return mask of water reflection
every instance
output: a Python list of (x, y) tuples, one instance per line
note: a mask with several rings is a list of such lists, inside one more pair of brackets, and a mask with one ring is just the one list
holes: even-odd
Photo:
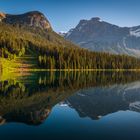
[(103, 116), (107, 115), (111, 113), (114, 113), (121, 110), (123, 111), (130, 110), (140, 112), (140, 82), (132, 82), (134, 83), (122, 84), (118, 85), (114, 85), (107, 87), (101, 87), (103, 88), (98, 87), (86, 89), (84, 91), (84, 89), (79, 91), (73, 96), (69, 98), (68, 99), (67, 101), (69, 102), (70, 106), (74, 108), (78, 113), (80, 117), (89, 117), (92, 119), (99, 119)]
[(131, 110), (139, 112), (140, 110), (140, 95), (139, 91), (140, 87), (140, 73), (134, 72), (41, 72), (39, 73), (33, 73), (27, 76), (17, 77), (14, 79), (5, 80), (0, 82), (0, 123), (2, 124), (10, 122), (20, 122), (31, 125), (39, 125), (43, 123), (47, 118), (49, 116), (52, 109), (55, 105), (61, 102), (61, 105), (66, 104), (75, 109), (78, 113), (80, 117), (89, 117), (92, 119), (98, 119), (108, 114), (122, 110)]

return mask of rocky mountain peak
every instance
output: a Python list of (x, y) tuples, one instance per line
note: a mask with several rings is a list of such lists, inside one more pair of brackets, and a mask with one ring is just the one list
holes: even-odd
[(98, 17), (94, 17), (89, 20), (85, 20), (85, 19), (80, 20), (79, 25), (84, 24), (91, 22), (93, 23), (93, 22), (97, 23), (95, 22), (100, 22), (102, 20)]
[(23, 25), (27, 26), (36, 27), (37, 27), (41, 28), (45, 30), (49, 29), (53, 29), (51, 27), (51, 25), (48, 20), (45, 16), (45, 15), (38, 11), (30, 11), (32, 12), (23, 13), (25, 14), (15, 15), (7, 14), (3, 15), (3, 13), (0, 17), (4, 17), (5, 18), (1, 18), (1, 22), (2, 21), (9, 24), (14, 24), (14, 25), (16, 24), (24, 26)]
[(94, 17), (90, 19), (92, 20), (90, 21), (92, 21), (96, 22), (102, 20), (98, 17)]
[(87, 22), (87, 20), (83, 20), (85, 19), (81, 20), (80, 20), (79, 24), (82, 24)]
[(30, 15), (34, 15), (43, 16), (45, 15), (39, 11), (31, 11), (24, 14)]

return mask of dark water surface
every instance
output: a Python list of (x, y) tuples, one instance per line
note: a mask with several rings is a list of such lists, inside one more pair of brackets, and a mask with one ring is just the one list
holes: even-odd
[(2, 80), (0, 82), (0, 140), (17, 139), (19, 140), (34, 139), (40, 140), (45, 139), (63, 139), (98, 140), (102, 139), (105, 140), (140, 140), (140, 73), (136, 72), (64, 72), (40, 72), (25, 76), (19, 76), (12, 79)]

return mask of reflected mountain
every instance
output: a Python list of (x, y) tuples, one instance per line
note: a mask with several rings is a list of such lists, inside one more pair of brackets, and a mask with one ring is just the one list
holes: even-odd
[(74, 108), (78, 113), (80, 117), (89, 117), (92, 119), (99, 119), (103, 116), (122, 110), (123, 111), (130, 110), (140, 112), (140, 82), (133, 82), (133, 83), (122, 85), (113, 85), (108, 87), (104, 87), (100, 88), (100, 87), (86, 89), (78, 91), (75, 95), (67, 99), (67, 100), (72, 108)]
[(93, 119), (97, 119), (108, 114), (121, 110), (129, 110), (140, 111), (139, 107), (140, 95), (139, 91), (140, 87), (140, 73), (136, 72), (43, 72), (39, 72), (26, 76), (19, 76), (13, 79), (4, 80), (0, 82), (0, 123), (2, 124), (11, 122), (15, 122), (24, 123), (30, 125), (39, 125), (43, 123), (47, 118), (49, 116), (52, 109), (55, 105), (61, 102), (67, 103), (77, 111), (81, 117), (89, 117)]

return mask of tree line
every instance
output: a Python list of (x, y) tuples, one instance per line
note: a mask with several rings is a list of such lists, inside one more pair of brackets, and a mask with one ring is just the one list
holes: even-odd
[(51, 50), (44, 53), (38, 57), (39, 65), (41, 68), (52, 69), (136, 69), (140, 68), (140, 60), (136, 58), (124, 55), (114, 55), (107, 53), (92, 52), (84, 49), (70, 48), (62, 48), (60, 49), (56, 49), (52, 51)]
[(23, 27), (15, 26), (8, 25), (0, 23), (0, 57), (6, 58), (10, 60), (16, 58), (17, 56), (19, 57), (25, 54), (29, 54), (34, 56), (38, 58), (38, 67), (40, 68), (51, 69), (139, 69), (140, 67), (140, 59), (133, 57), (125, 55), (115, 55), (107, 53), (102, 53), (89, 51), (89, 50), (78, 47), (74, 45), (70, 42), (66, 41), (61, 37), (54, 32), (52, 31), (45, 31), (40, 29), (34, 28)]

